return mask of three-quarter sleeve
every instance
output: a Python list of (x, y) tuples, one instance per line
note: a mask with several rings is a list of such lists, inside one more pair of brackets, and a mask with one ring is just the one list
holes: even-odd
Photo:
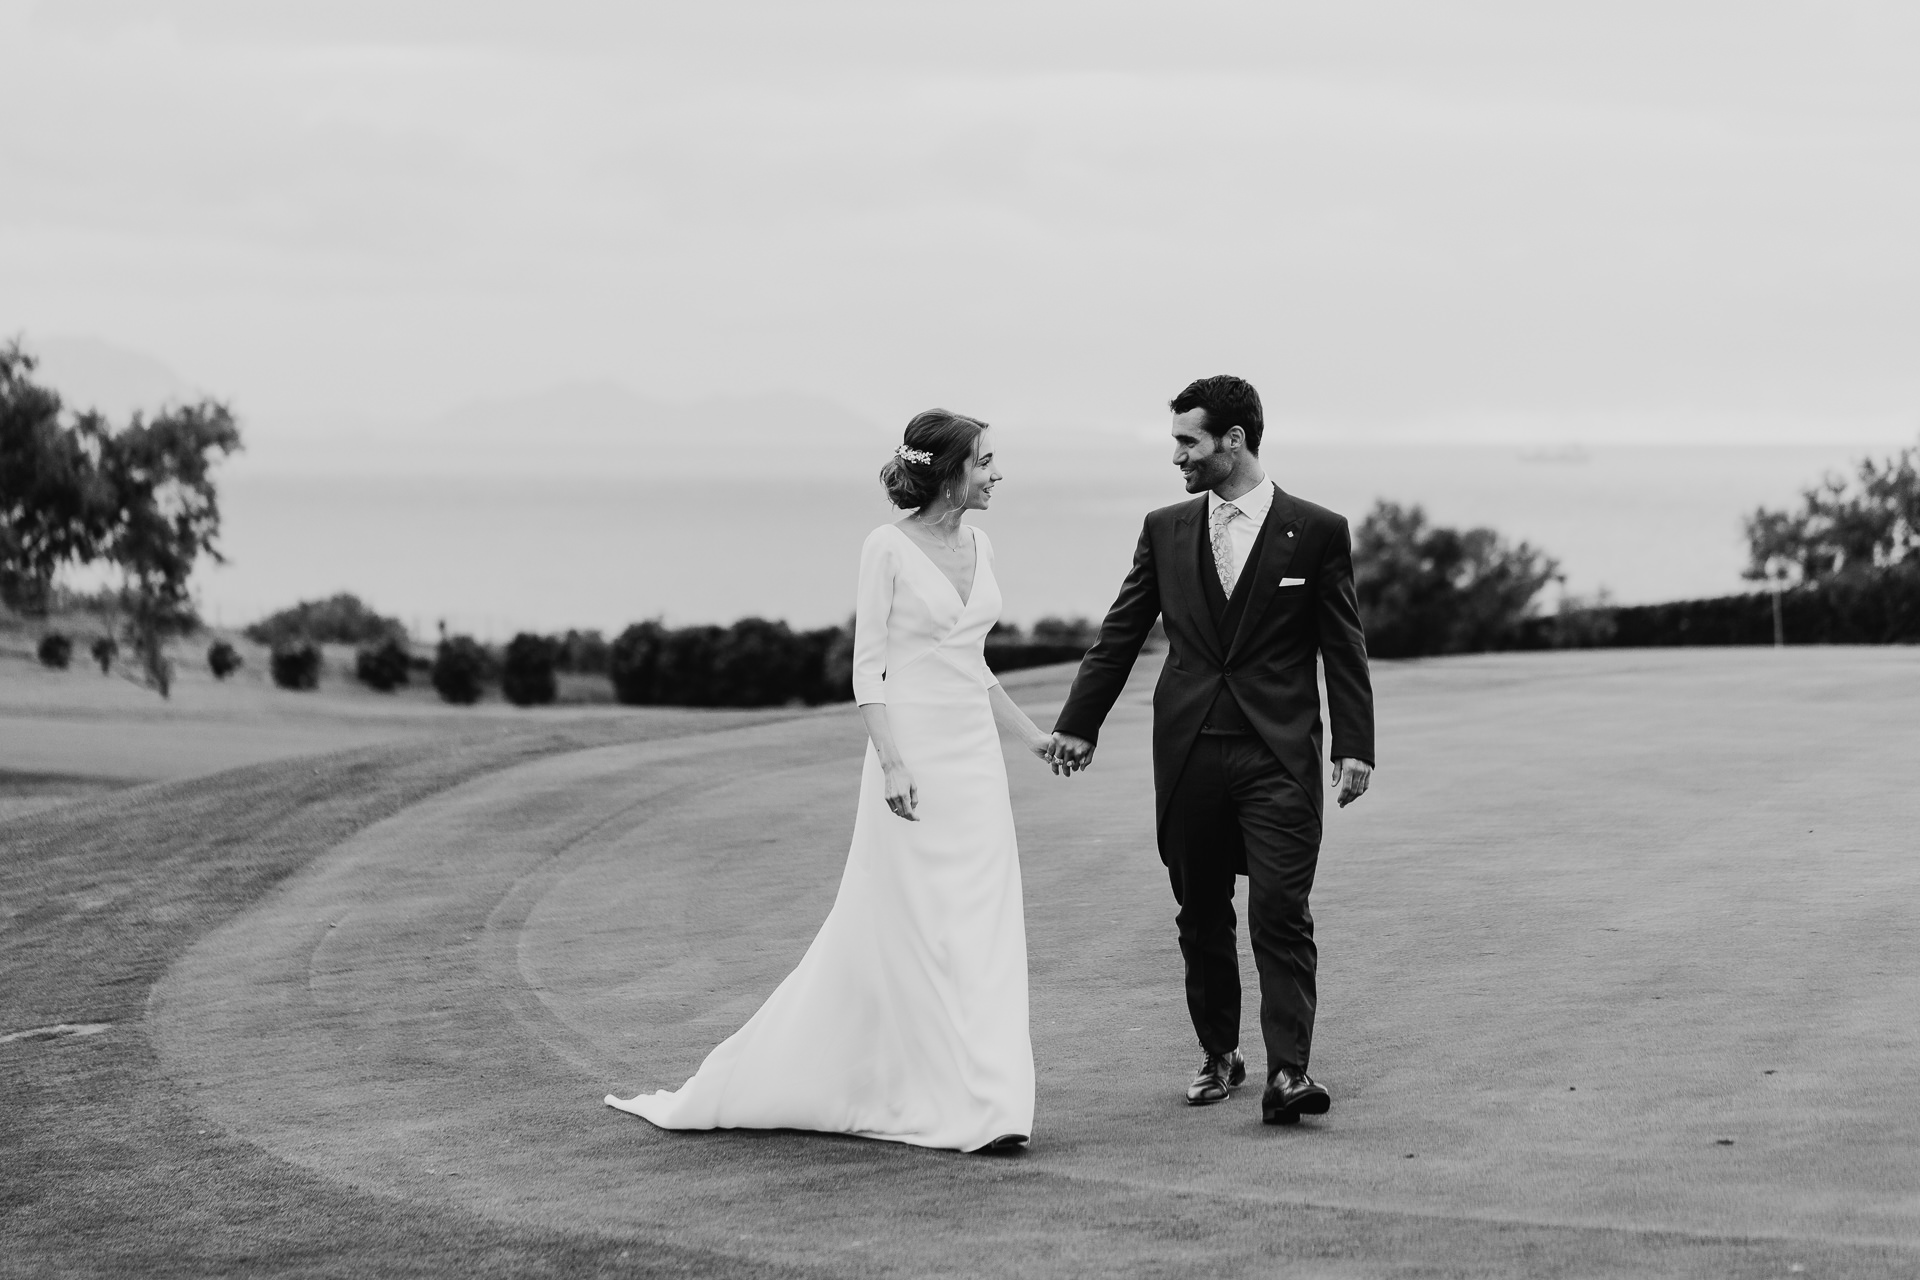
[(884, 683), (888, 648), (888, 624), (893, 602), (895, 568), (893, 540), (886, 527), (882, 525), (869, 535), (862, 547), (855, 615), (852, 680), (855, 703), (861, 705), (886, 702)]

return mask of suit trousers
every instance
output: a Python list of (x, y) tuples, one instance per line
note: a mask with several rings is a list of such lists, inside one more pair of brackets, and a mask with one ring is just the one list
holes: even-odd
[(1322, 834), (1321, 819), (1311, 797), (1256, 735), (1200, 735), (1166, 808), (1163, 845), (1178, 912), (1176, 916), (1190, 1015), (1203, 1049), (1221, 1054), (1240, 1046), (1241, 990), (1233, 898), (1242, 850), (1249, 889), (1247, 904), (1248, 931), (1261, 987), (1260, 1019), (1269, 1079), (1280, 1065), (1307, 1069), (1316, 1005), (1317, 952), (1309, 903)]

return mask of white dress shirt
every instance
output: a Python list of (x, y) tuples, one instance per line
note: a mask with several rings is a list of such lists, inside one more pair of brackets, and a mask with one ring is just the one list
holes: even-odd
[[(1245, 494), (1230, 502), (1241, 512), (1227, 524), (1229, 548), (1233, 561), (1234, 579), (1236, 583), (1244, 573), (1249, 555), (1269, 513), (1276, 493), (1276, 485), (1270, 480), (1264, 479)], [(1210, 490), (1208, 496), (1209, 538), (1216, 511), (1227, 502)]]

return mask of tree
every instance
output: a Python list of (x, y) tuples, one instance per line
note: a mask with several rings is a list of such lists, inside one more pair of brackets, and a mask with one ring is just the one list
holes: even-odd
[(83, 412), (67, 420), (58, 394), (31, 381), (36, 362), (15, 340), (0, 348), (0, 588), (0, 602), (27, 613), (44, 613), (58, 572), (67, 566), (105, 559), (121, 570), (120, 598), (128, 636), (149, 683), (167, 696), (172, 672), (163, 652), (166, 640), (198, 627), (187, 584), (200, 555), (222, 560), (215, 545), (221, 519), (210, 470), (240, 446), (239, 431), (228, 408), (213, 400), (164, 409), (149, 421), (139, 414), (117, 432), (96, 412)]
[(62, 424), (62, 401), (55, 392), (30, 380), (37, 363), (15, 340), (0, 346), (0, 603), (28, 615), (44, 616), (57, 572), (66, 565), (96, 559), (111, 528), (116, 505), (98, 465), (106, 434), (97, 416), (88, 415), (74, 423)]
[(121, 569), (128, 639), (150, 683), (166, 697), (170, 688), (171, 668), (163, 647), (171, 637), (192, 633), (200, 623), (189, 592), (190, 576), (201, 554), (224, 563), (215, 543), (221, 525), (217, 496), (210, 474), (215, 463), (240, 448), (239, 430), (228, 408), (208, 399), (197, 404), (168, 408), (147, 422), (137, 412), (127, 428), (106, 437), (100, 464), (116, 501), (116, 519), (107, 542), (107, 556)]
[(1381, 501), (1356, 530), (1354, 545), (1356, 591), (1370, 653), (1385, 658), (1482, 651), (1502, 646), (1532, 610), (1534, 600), (1559, 571), (1555, 561), (1526, 543), (1510, 544), (1489, 527), (1462, 530), (1430, 525), (1422, 508)]
[(1920, 445), (1885, 460), (1861, 459), (1852, 478), (1829, 474), (1817, 485), (1803, 490), (1800, 508), (1792, 511), (1757, 509), (1744, 522), (1750, 550), (1746, 578), (1771, 581), (1778, 585), (1819, 582), (1903, 566), (1920, 566)]
[(389, 639), (404, 643), (408, 635), (400, 620), (378, 614), (353, 594), (341, 592), (325, 599), (304, 601), (276, 612), (246, 627), (242, 634), (258, 643), (272, 645), (303, 639), (326, 643), (376, 646)]

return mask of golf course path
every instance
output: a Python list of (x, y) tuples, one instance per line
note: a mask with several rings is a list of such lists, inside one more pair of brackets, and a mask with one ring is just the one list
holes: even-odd
[[(1152, 848), (1146, 670), (1115, 713), (1091, 773), (1065, 782), (1010, 753), (1027, 894), (1039, 1108), (1031, 1153), (980, 1159), (800, 1133), (663, 1134), (599, 1098), (676, 1085), (762, 1001), (806, 947), (833, 899), (852, 818), (863, 735), (852, 710), (539, 759), (453, 787), (359, 832), (195, 945), (154, 989), (147, 1025), (165, 1071), (193, 1107), (241, 1138), (330, 1179), (390, 1197), (461, 1207), (511, 1224), (644, 1240), (835, 1274), (1158, 1274), (1291, 1260), (1313, 1274), (1742, 1274), (1912, 1274), (1920, 1258), (1920, 976), (1912, 955), (1920, 822), (1920, 655), (1904, 649), (1527, 654), (1380, 667), (1381, 771), (1364, 803), (1330, 815), (1315, 901), (1323, 956), (1316, 1073), (1335, 1093), (1332, 1116), (1285, 1131), (1260, 1125), (1255, 1088), (1211, 1109), (1187, 1109), (1179, 1091), (1198, 1059), (1183, 1009), (1166, 879)], [(1061, 676), (1033, 674), (1014, 689), (1038, 718), (1065, 692)], [(1248, 1058), (1261, 1069), (1250, 999)]]

